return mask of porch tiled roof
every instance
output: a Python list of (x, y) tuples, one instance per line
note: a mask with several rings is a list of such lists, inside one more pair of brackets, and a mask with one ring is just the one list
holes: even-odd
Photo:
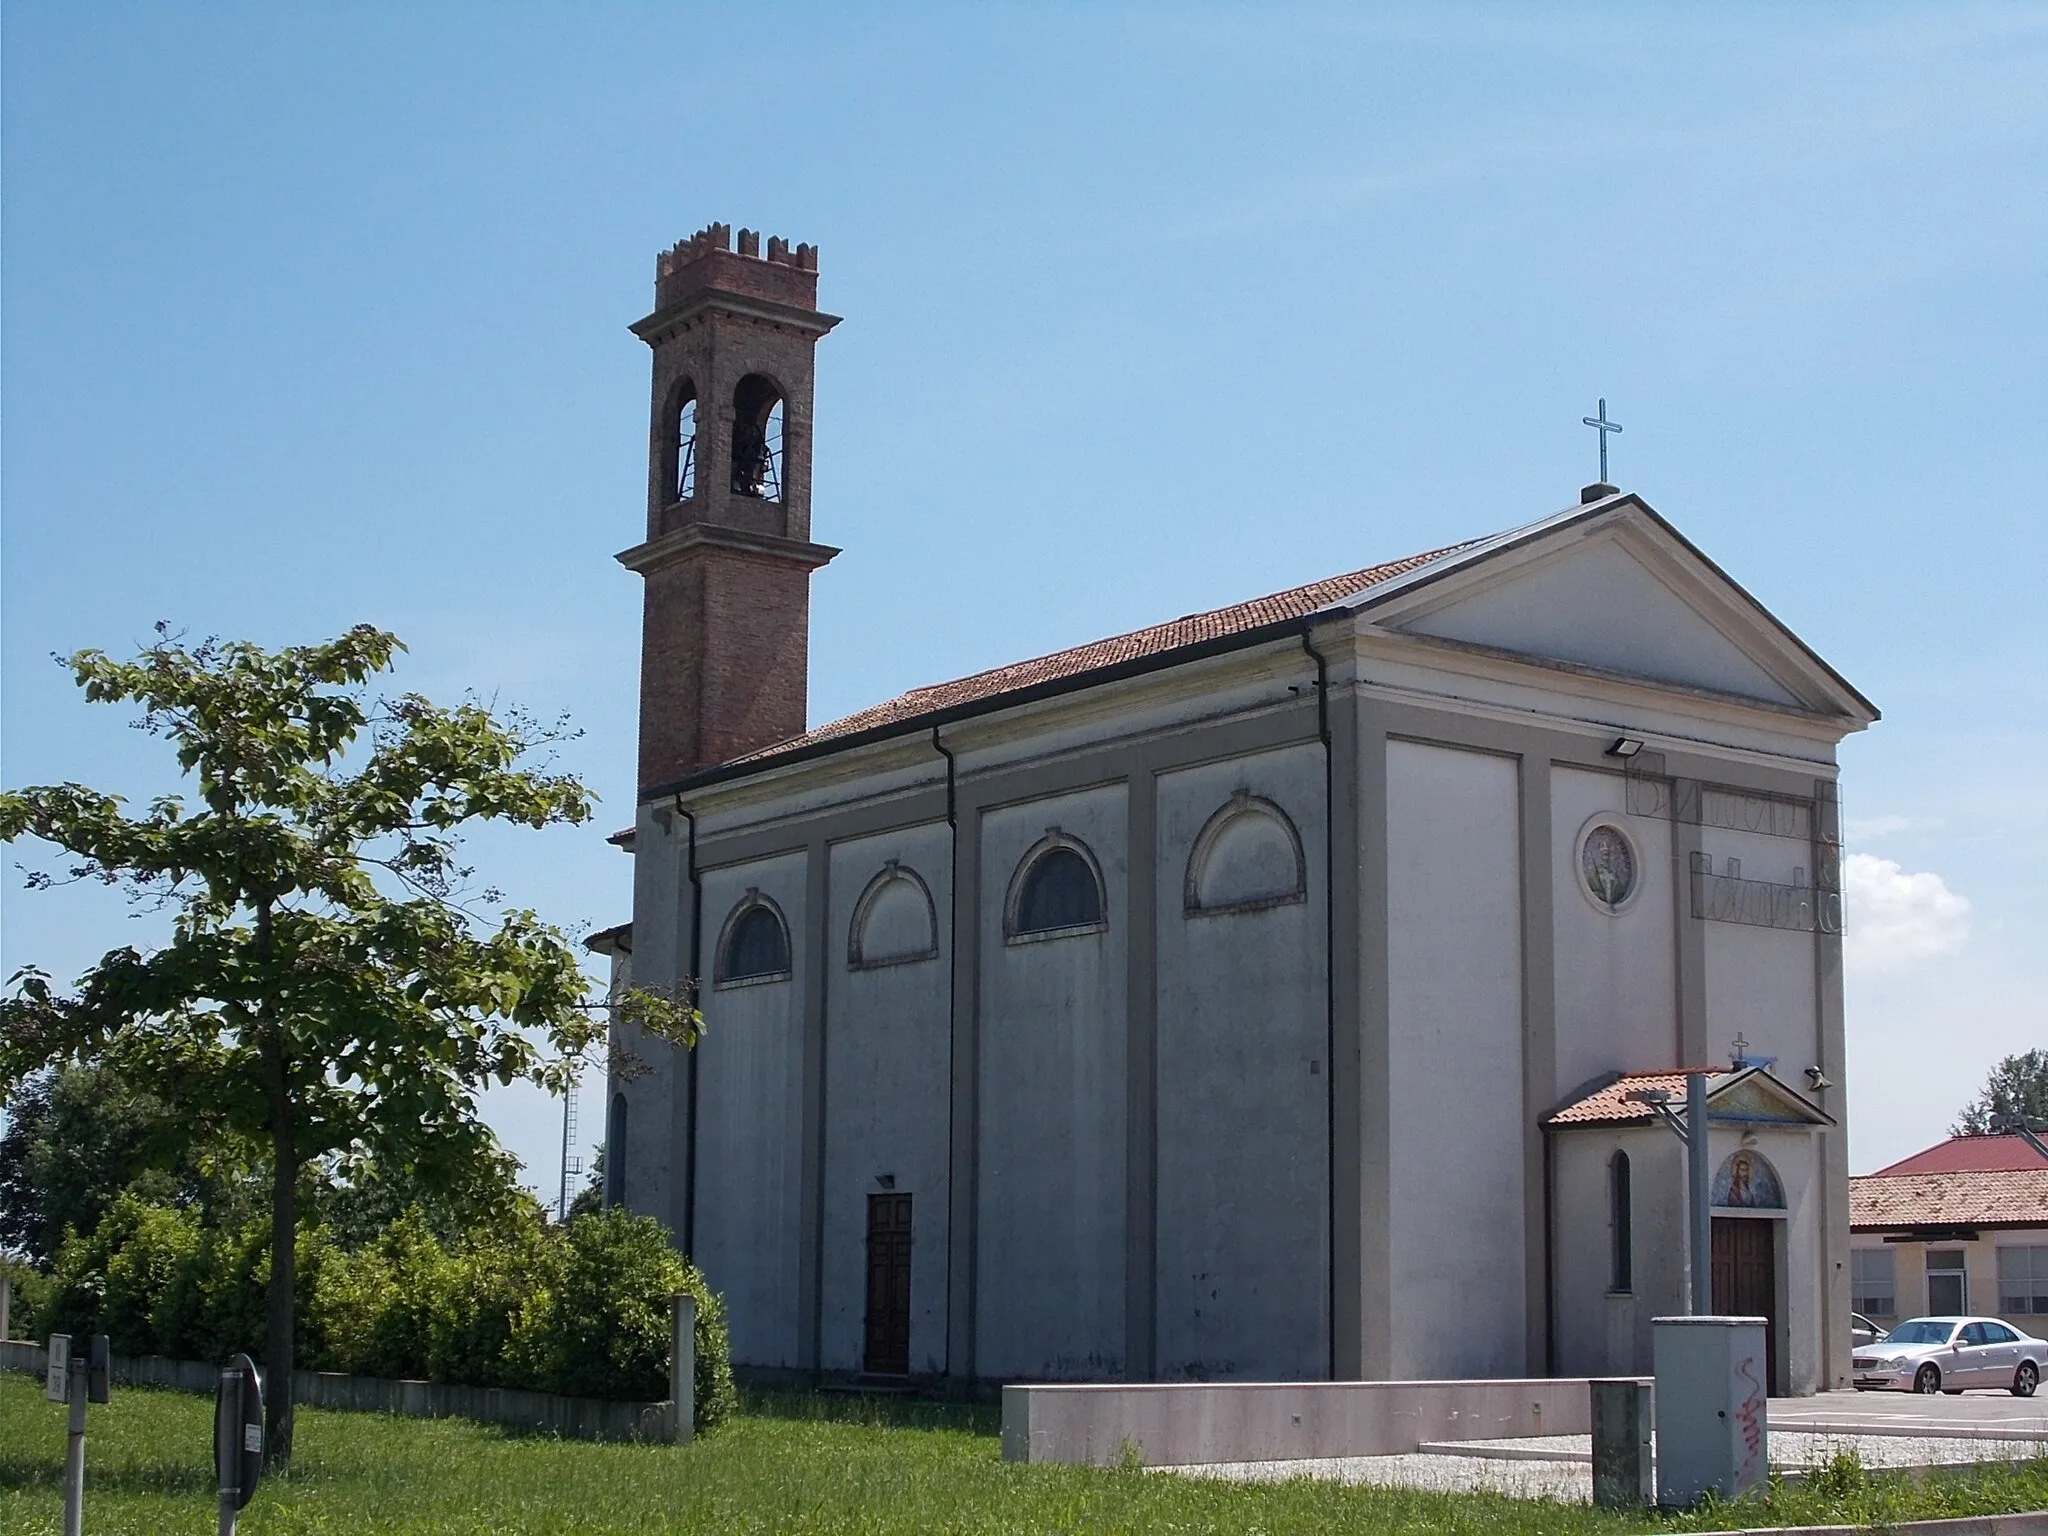
[(2048, 1166), (2036, 1169), (1867, 1175), (1851, 1178), (1851, 1226), (1858, 1229), (1947, 1225), (1997, 1225), (2048, 1224)]
[[(1680, 1071), (1657, 1073), (1627, 1073), (1572, 1100), (1547, 1117), (1548, 1124), (1619, 1124), (1652, 1121), (1656, 1114), (1651, 1104), (1630, 1096), (1660, 1091), (1668, 1094), (1674, 1110), (1682, 1112), (1686, 1093), (1686, 1072)], [(1729, 1075), (1725, 1068), (1713, 1068), (1709, 1083), (1710, 1092), (1719, 1079)]]

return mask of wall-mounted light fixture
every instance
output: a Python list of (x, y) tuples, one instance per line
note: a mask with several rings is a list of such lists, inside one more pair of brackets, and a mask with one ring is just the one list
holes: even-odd
[(1605, 754), (1626, 760), (1632, 758), (1642, 750), (1645, 744), (1643, 740), (1627, 736), (1623, 736), (1616, 739), (1606, 750)]
[(1817, 1064), (1804, 1069), (1813, 1089), (1817, 1091), (1823, 1091), (1833, 1086), (1832, 1080), (1828, 1078)]
[(882, 1190), (894, 1190), (896, 1181), (895, 1175), (891, 1173), (881, 1173), (876, 1176), (876, 1183)]

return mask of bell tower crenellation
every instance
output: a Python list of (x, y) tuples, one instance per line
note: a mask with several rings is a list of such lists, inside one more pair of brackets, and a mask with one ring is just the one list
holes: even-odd
[(839, 321), (816, 310), (817, 248), (769, 237), (742, 228), (735, 249), (729, 225), (712, 224), (656, 257), (654, 311), (631, 328), (653, 351), (646, 540), (618, 558), (645, 577), (639, 783), (643, 792), (802, 733), (807, 724), (808, 575), (839, 551), (810, 542), (811, 426), (815, 343)]

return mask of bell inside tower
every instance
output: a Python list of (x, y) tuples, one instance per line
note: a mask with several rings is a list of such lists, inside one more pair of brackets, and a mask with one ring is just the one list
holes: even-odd
[(764, 375), (750, 374), (741, 380), (735, 392), (730, 490), (736, 495), (771, 501), (781, 501), (781, 468), (783, 453), (783, 401), (780, 389)]

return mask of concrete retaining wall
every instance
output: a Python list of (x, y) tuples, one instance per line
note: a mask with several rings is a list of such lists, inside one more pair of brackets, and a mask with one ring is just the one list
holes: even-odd
[[(427, 1417), (460, 1417), (576, 1439), (670, 1441), (676, 1439), (673, 1404), (582, 1399), (525, 1391), (367, 1378), (296, 1370), (293, 1381), (295, 1404), (322, 1408)], [(220, 1368), (214, 1364), (157, 1357), (111, 1357), (111, 1380), (118, 1386), (154, 1386), (206, 1396), (216, 1391)], [(0, 1369), (44, 1375), (47, 1352), (40, 1346), (20, 1341), (0, 1341)]]
[(1147, 1466), (1181, 1465), (1408, 1453), (1425, 1441), (1591, 1433), (1589, 1380), (1583, 1378), (1507, 1380), (1006, 1386), (1002, 1395), (1002, 1452), (1004, 1460), (1099, 1465), (1117, 1464), (1128, 1445)]

